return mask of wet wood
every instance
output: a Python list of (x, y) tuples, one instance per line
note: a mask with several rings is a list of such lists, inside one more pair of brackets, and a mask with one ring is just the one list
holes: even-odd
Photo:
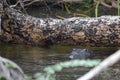
[(45, 18), (38, 18), (25, 14), (20, 13), (13, 9), (9, 8), (8, 7), (5, 11), (4, 15), (2, 15), (2, 19), (1, 36), (1, 41), (14, 43), (27, 44), (31, 45), (42, 46), (54, 44), (65, 45), (72, 45), (89, 46), (120, 46), (120, 16), (103, 16), (96, 18), (91, 18), (75, 17), (62, 20), (61, 19)]

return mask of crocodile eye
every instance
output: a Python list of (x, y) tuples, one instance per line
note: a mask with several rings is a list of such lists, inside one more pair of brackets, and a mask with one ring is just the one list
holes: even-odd
[(86, 50), (87, 49), (83, 49), (82, 51), (81, 49), (81, 52), (85, 52)]
[(76, 49), (77, 48), (73, 48), (74, 52)]
[(69, 56), (70, 60), (71, 59), (75, 58), (73, 56)]

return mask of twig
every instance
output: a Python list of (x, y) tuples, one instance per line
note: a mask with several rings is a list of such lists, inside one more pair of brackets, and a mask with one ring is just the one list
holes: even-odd
[(34, 3), (37, 2), (39, 2), (39, 0), (34, 0), (30, 2), (24, 5), (26, 6), (24, 7), (29, 6)]
[(108, 67), (112, 65), (117, 62), (120, 58), (120, 50), (119, 50), (113, 54), (106, 59), (102, 62), (96, 67), (94, 68), (86, 74), (83, 76), (77, 79), (78, 80), (90, 80), (91, 79), (98, 74), (103, 70)]

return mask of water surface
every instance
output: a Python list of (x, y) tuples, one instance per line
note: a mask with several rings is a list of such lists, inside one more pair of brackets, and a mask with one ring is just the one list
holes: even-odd
[[(93, 59), (100, 59), (102, 60), (114, 52), (118, 49), (120, 48), (118, 47), (87, 47), (71, 46), (54, 46), (45, 48), (35, 47), (31, 46), (23, 45), (10, 44), (0, 43), (0, 55), (4, 57), (12, 60), (18, 64), (24, 71), (27, 75), (32, 75), (37, 72), (42, 72), (42, 69), (46, 66), (55, 64), (55, 63), (67, 61), (69, 60), (69, 55), (72, 50), (72, 48), (88, 48), (89, 50), (93, 50), (95, 53), (95, 57), (94, 55)], [(81, 76), (90, 70), (92, 68), (77, 67), (75, 68), (64, 69), (60, 72), (57, 72), (56, 76), (57, 78), (57, 80), (75, 80), (76, 78)], [(105, 79), (112, 80), (119, 80), (120, 68), (120, 62), (118, 62), (118, 63), (108, 69), (107, 73), (103, 72), (100, 76), (94, 78), (94, 80), (100, 80), (98, 79), (107, 80)], [(115, 77), (116, 75), (116, 79)]]

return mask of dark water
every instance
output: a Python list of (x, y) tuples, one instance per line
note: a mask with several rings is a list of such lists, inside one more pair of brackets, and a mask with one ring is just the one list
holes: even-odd
[[(24, 71), (26, 74), (31, 75), (32, 75), (37, 72), (42, 72), (42, 70), (45, 66), (52, 65), (59, 62), (67, 61), (69, 60), (68, 55), (69, 57), (69, 54), (75, 46), (54, 46), (47, 48), (43, 48), (28, 46), (24, 45), (8, 44), (0, 43), (0, 55), (2, 56), (10, 59), (17, 63)], [(92, 68), (77, 67), (75, 68), (71, 68), (62, 70), (61, 72), (57, 72), (57, 76), (56, 74), (57, 80), (74, 80), (78, 77), (82, 76), (85, 73), (91, 69)], [(109, 68), (107, 72), (104, 72), (99, 76), (93, 79), (96, 80), (107, 80), (105, 79), (112, 80), (119, 80), (120, 68), (120, 62), (119, 62), (113, 66)], [(92, 58), (94, 59), (100, 59), (102, 60), (114, 52), (118, 49), (120, 48), (118, 47), (88, 47), (84, 47), (94, 51), (96, 53), (95, 57)], [(84, 48), (82, 47), (77, 47), (80, 48)], [(116, 79), (115, 77), (116, 75)]]
[[(60, 18), (61, 19), (75, 17), (80, 17), (80, 15), (75, 15), (76, 14), (82, 14), (87, 15), (91, 17), (95, 17), (95, 10), (94, 9), (90, 9), (93, 11), (88, 11), (88, 14), (86, 14), (83, 12), (87, 10), (81, 10), (83, 9), (79, 10), (78, 8), (74, 8), (70, 10), (71, 14), (67, 14), (69, 13), (63, 8), (59, 6), (54, 6), (48, 5), (48, 8), (45, 4), (44, 6), (32, 6), (27, 8), (27, 12), (28, 14), (36, 17), (45, 18), (51, 17), (54, 18)], [(102, 6), (99, 6), (99, 11), (98, 16), (109, 15), (117, 15), (117, 11), (119, 10), (113, 8), (113, 9)], [(83, 18), (84, 16), (81, 15)]]

